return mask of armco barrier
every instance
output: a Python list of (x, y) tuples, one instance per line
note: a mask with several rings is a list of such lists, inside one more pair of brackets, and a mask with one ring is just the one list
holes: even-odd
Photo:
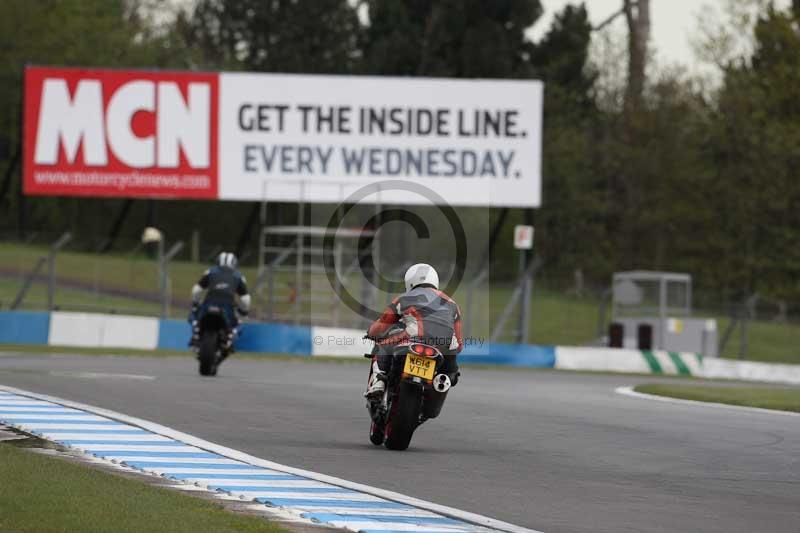
[(467, 345), (459, 356), (459, 363), (473, 364), (496, 365), (516, 367), (543, 368), (554, 368), (556, 361), (556, 351), (555, 347), (514, 344), (484, 344), (482, 345)]
[[(311, 355), (311, 328), (302, 326), (296, 326), (277, 324), (255, 323), (247, 323), (242, 326), (241, 334), (236, 342), (237, 350), (245, 352), (278, 353), (286, 353), (300, 355)], [(177, 320), (160, 320), (158, 343), (158, 348), (163, 349), (180, 350), (187, 349), (187, 345), (191, 332), (188, 322)]]
[(0, 343), (13, 344), (47, 344), (49, 337), (50, 314), (43, 312), (30, 312), (0, 311)]
[(244, 325), (242, 333), (236, 344), (237, 348), (242, 351), (277, 353), (287, 353), (301, 355), (311, 355), (312, 351), (311, 334), (311, 327), (274, 324), (251, 324)]
[[(711, 378), (800, 384), (800, 365), (782, 365), (701, 357), (697, 354), (600, 348), (560, 347), (496, 344), (470, 342), (459, 356), (460, 363), (573, 370), (692, 376)], [(190, 334), (189, 325), (185, 321), (123, 316), (57, 312), (52, 313), (0, 311), (0, 344), (42, 344), (92, 347), (185, 350)], [(278, 324), (246, 323), (237, 342), (237, 350), (244, 352), (277, 353), (322, 356), (358, 357), (371, 350), (371, 343), (362, 339), (363, 331), (353, 329), (297, 326)]]
[(732, 379), (746, 381), (772, 382), (781, 383), (800, 384), (800, 365), (775, 364), (746, 361), (735, 361), (713, 358), (706, 358), (703, 365), (703, 377), (718, 379)]
[(372, 341), (363, 339), (364, 330), (342, 328), (320, 327), (315, 326), (311, 328), (311, 338), (312, 344), (310, 354), (314, 356), (345, 357), (356, 357), (363, 356), (363, 354), (371, 352), (373, 345)]
[(102, 347), (129, 348), (149, 350), (157, 347), (159, 332), (159, 322), (157, 318), (116, 315), (110, 315), (83, 313), (59, 312), (51, 312), (50, 316), (48, 344), (61, 346), (84, 347)]
[(699, 376), (703, 376), (703, 357), (693, 353), (678, 353), (674, 352), (600, 348), (556, 347), (555, 368), (567, 370), (580, 370), (631, 373)]
[[(555, 347), (514, 344), (491, 344), (469, 339), (464, 350), (459, 356), (459, 362), (469, 364), (489, 364), (520, 367), (553, 368), (555, 362)], [(320, 327), (313, 327), (311, 332), (312, 338), (312, 356), (357, 357), (371, 351), (373, 342), (363, 339), (364, 331), (356, 329)]]
[(157, 349), (176, 350), (183, 350), (188, 349), (188, 343), (191, 333), (190, 325), (187, 321), (173, 320), (159, 320), (159, 332), (157, 344)]

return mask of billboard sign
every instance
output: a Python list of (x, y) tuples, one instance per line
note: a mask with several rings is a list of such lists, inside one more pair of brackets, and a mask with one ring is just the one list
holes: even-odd
[(541, 132), (543, 84), (537, 81), (499, 80), (470, 80), (237, 73), (204, 73), (98, 70), (31, 67), (25, 70), (24, 183), (26, 194), (51, 195), (207, 199), (254, 201), (269, 200), (338, 203), (365, 185), (378, 184), (375, 201), (388, 204), (428, 203), (416, 193), (393, 189), (380, 193), (380, 182), (400, 180), (430, 189), (452, 205), (535, 207), (540, 205)]

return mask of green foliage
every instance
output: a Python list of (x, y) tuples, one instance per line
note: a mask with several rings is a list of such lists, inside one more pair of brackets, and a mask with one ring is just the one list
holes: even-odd
[(168, 65), (158, 61), (157, 50), (161, 42), (144, 39), (148, 31), (130, 7), (131, 3), (123, 0), (4, 0), (0, 5), (0, 63), (3, 67), (0, 71), (0, 134), (16, 136), (23, 70), (26, 64), (55, 66), (158, 67)]
[[(155, 37), (143, 20), (139, 18), (136, 2), (120, 0), (6, 0), (0, 3), (0, 102), (0, 145), (7, 146), (8, 158), (18, 145), (23, 74), (25, 65), (110, 67), (165, 67), (182, 65), (169, 53), (171, 41), (164, 37)], [(77, 201), (51, 198), (28, 201), (29, 217), (36, 226), (62, 229), (78, 215)], [(115, 202), (95, 202), (81, 204), (81, 215), (106, 220)], [(17, 208), (15, 195), (9, 195), (12, 199), (0, 200), (0, 212), (11, 216)], [(14, 218), (4, 216), (0, 223), (9, 225)], [(0, 163), (0, 171), (6, 172), (7, 160)], [(93, 228), (90, 224), (82, 228)]]
[(759, 20), (755, 30), (756, 47), (751, 63), (729, 67), (711, 122), (712, 127), (709, 145), (716, 175), (711, 183), (708, 208), (718, 214), (719, 228), (715, 249), (725, 264), (713, 277), (724, 288), (743, 287), (747, 293), (757, 292), (795, 301), (800, 299), (800, 252), (797, 229), (800, 225), (800, 182), (796, 179), (800, 165), (800, 35), (794, 15), (769, 9)]
[(478, 0), (441, 0), (437, 2), (414, 0), (365, 0), (370, 22), (366, 30), (363, 45), (364, 54), (363, 71), (372, 74), (413, 75), (422, 76), (500, 78), (526, 77), (524, 31), (536, 21), (542, 12), (539, 0), (497, 0), (490, 2)]
[(357, 13), (347, 0), (319, 0), (309, 1), (279, 0), (267, 2), (260, 0), (223, 1), (219, 0), (198, 0), (192, 16), (179, 18), (179, 27), (189, 46), (201, 49), (204, 68), (223, 68), (256, 71), (318, 73), (347, 73), (352, 71), (357, 57), (357, 43), (360, 30)]
[(546, 111), (557, 111), (552, 114), (573, 113), (586, 114), (594, 109), (592, 91), (596, 76), (589, 68), (588, 63), (589, 48), (591, 40), (591, 26), (585, 6), (576, 7), (568, 4), (561, 13), (556, 14), (551, 28), (540, 43), (526, 43), (533, 77), (544, 80), (548, 85), (548, 96), (565, 101), (555, 109), (548, 104)]
[(603, 176), (595, 171), (596, 155), (593, 145), (597, 142), (599, 113), (595, 106), (591, 92), (595, 76), (588, 66), (588, 52), (591, 36), (591, 27), (585, 7), (568, 6), (556, 15), (552, 27), (540, 43), (527, 43), (528, 67), (532, 76), (543, 80), (546, 84), (544, 117), (543, 206), (537, 216), (537, 248), (546, 261), (546, 268), (554, 278), (570, 278), (574, 269), (589, 269), (606, 273), (611, 267), (605, 262), (609, 252), (603, 244), (604, 230), (602, 222), (606, 208)]

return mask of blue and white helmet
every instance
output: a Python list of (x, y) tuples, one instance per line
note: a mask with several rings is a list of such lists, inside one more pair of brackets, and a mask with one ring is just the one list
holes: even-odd
[(237, 259), (234, 253), (228, 252), (221, 252), (218, 257), (218, 265), (221, 267), (225, 267), (233, 269), (237, 267), (238, 263)]

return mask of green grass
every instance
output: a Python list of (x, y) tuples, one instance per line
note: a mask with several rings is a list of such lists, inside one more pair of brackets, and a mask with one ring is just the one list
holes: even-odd
[(800, 412), (800, 388), (780, 388), (733, 386), (714, 386), (659, 384), (648, 384), (635, 387), (635, 391), (649, 394), (700, 401), (787, 411)]
[[(156, 261), (139, 252), (114, 255), (102, 255), (69, 251), (58, 254), (57, 273), (58, 277), (85, 282), (90, 290), (58, 289), (56, 303), (61, 309), (101, 312), (110, 312), (156, 316), (160, 311), (159, 304), (134, 298), (108, 296), (92, 288), (112, 287), (123, 288), (157, 294)], [(530, 342), (545, 345), (585, 345), (597, 339), (598, 301), (566, 295), (535, 286), (531, 303)], [(748, 360), (800, 364), (800, 325), (753, 320), (748, 327)], [(461, 306), (466, 318), (472, 315), (464, 334), (488, 340), (513, 291), (511, 286), (495, 283), (481, 287), (475, 291), (471, 309), (467, 309), (467, 283), (463, 283), (454, 296)], [(45, 247), (0, 242), (0, 267), (29, 271), (46, 251)], [(208, 265), (176, 260), (170, 267), (172, 297), (187, 299), (192, 285)], [(287, 316), (294, 310), (286, 295), (295, 278), (290, 273), (279, 273), (276, 277), (276, 293), (282, 301), (274, 307), (277, 313)], [(22, 279), (0, 278), (0, 308), (7, 308), (21, 286)], [(43, 309), (46, 305), (46, 289), (44, 283), (33, 284), (22, 309)], [(347, 327), (357, 323), (352, 312), (341, 303), (321, 305), (323, 314), (330, 318), (337, 311), (342, 318), (340, 325)], [(738, 358), (738, 332), (735, 332), (722, 357)], [(322, 274), (304, 279), (323, 292), (328, 281)], [(354, 275), (347, 283), (352, 294), (358, 298), (360, 281)], [(183, 318), (188, 310), (174, 304), (169, 315), (174, 318)], [(719, 336), (723, 334), (728, 322), (727, 317), (717, 317)], [(260, 299), (255, 297), (252, 317), (261, 318)], [(252, 287), (256, 276), (255, 268), (243, 268)], [(301, 314), (307, 317), (311, 314), (311, 303), (301, 305)], [(507, 329), (516, 329), (517, 317), (511, 317)], [(388, 301), (390, 295), (382, 293), (378, 296), (379, 302)], [(507, 336), (499, 340), (508, 342), (511, 338)], [(313, 319), (304, 322), (321, 322)]]
[[(58, 253), (56, 264), (56, 275), (60, 278), (87, 283), (89, 290), (79, 290), (59, 288), (56, 297), (56, 304), (65, 308), (72, 306), (90, 306), (140, 314), (157, 314), (161, 308), (158, 304), (135, 298), (106, 296), (102, 294), (103, 286), (144, 292), (154, 296), (158, 294), (157, 262), (142, 253), (118, 255), (104, 255), (67, 251)], [(36, 246), (4, 243), (0, 245), (0, 266), (26, 273), (33, 269), (39, 257), (47, 253), (46, 248)], [(170, 263), (169, 275), (172, 295), (187, 300), (192, 286), (209, 265), (178, 261)], [(0, 301), (6, 306), (13, 300), (22, 284), (22, 278), (12, 279), (0, 279)], [(46, 286), (42, 283), (34, 283), (25, 301), (40, 307), (46, 302)], [(252, 281), (255, 277), (255, 269), (244, 267), (243, 272)], [(187, 310), (172, 308), (172, 316), (184, 316)], [(39, 275), (46, 274), (44, 268)]]
[(150, 486), (142, 482), (105, 472), (61, 459), (45, 456), (7, 444), (0, 445), (0, 531), (20, 533), (70, 533), (113, 532), (117, 533), (153, 531), (169, 533), (195, 533), (201, 531), (251, 533), (285, 533), (286, 531), (258, 517), (232, 513), (219, 505), (171, 490)]
[[(777, 363), (787, 363), (800, 364), (800, 324), (780, 323), (765, 321), (753, 321), (748, 324), (747, 331), (748, 343), (747, 360)], [(733, 334), (721, 357), (736, 359), (739, 355), (739, 330), (737, 329)], [(729, 318), (718, 319), (718, 331), (720, 339), (728, 325)]]
[[(562, 294), (534, 287), (532, 295), (529, 334), (531, 343), (546, 345), (584, 345), (595, 340), (597, 335), (598, 305), (595, 301)], [(471, 326), (465, 334), (474, 337), (489, 338), (513, 293), (513, 288), (505, 285), (493, 284), (476, 290), (471, 311), (467, 307), (467, 289), (463, 285), (453, 296), (460, 306), (466, 320), (471, 313)], [(514, 313), (506, 325), (506, 330), (510, 331), (518, 328), (518, 315)], [(510, 337), (501, 340), (508, 342)]]
[[(118, 314), (146, 315), (157, 316), (160, 312), (160, 307), (158, 303), (129, 298), (112, 296), (98, 292), (59, 288), (56, 292), (55, 302), (60, 310), (69, 311), (112, 311)], [(28, 310), (45, 309), (47, 305), (47, 290), (45, 285), (40, 283), (33, 283), (19, 309)], [(8, 308), (15, 298), (23, 282), (14, 280), (0, 279), (0, 308)], [(172, 310), (177, 313), (177, 309)]]

